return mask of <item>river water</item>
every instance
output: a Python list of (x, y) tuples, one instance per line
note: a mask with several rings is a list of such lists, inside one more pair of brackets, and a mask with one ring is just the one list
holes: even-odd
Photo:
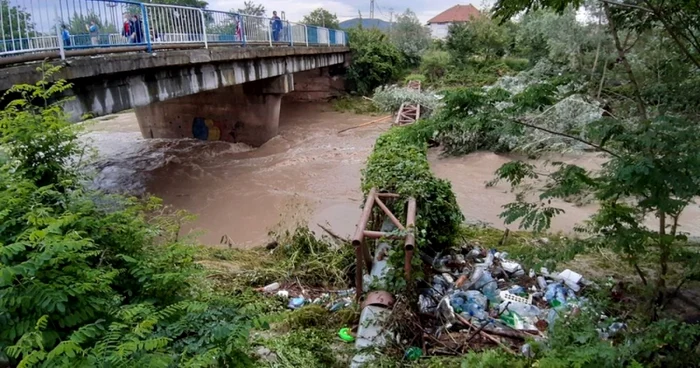
[[(87, 137), (97, 149), (98, 157), (94, 164), (97, 172), (95, 184), (106, 191), (142, 195), (148, 193), (161, 197), (165, 204), (197, 215), (197, 219), (182, 230), (187, 233), (193, 232), (203, 244), (217, 245), (224, 234), (238, 247), (249, 247), (266, 243), (269, 232), (290, 229), (297, 224), (307, 224), (318, 233), (322, 233), (319, 223), (341, 236), (351, 236), (359, 217), (362, 200), (360, 189), (361, 171), (377, 137), (390, 126), (388, 121), (339, 133), (337, 131), (376, 119), (376, 117), (335, 112), (328, 103), (284, 103), (280, 119), (280, 134), (258, 149), (241, 144), (187, 140), (142, 139), (134, 113), (124, 113), (101, 118), (90, 126)], [(494, 171), (511, 158), (484, 152), (459, 157), (441, 158), (437, 151), (430, 151), (431, 166), (436, 175), (451, 181), (460, 205), (468, 220), (484, 222), (503, 228), (503, 222), (498, 216), (502, 205), (513, 201), (514, 195), (503, 184), (487, 189), (484, 184), (493, 178)], [(577, 206), (561, 203), (567, 214), (553, 220), (553, 230), (569, 232), (578, 223), (594, 212), (595, 206)], [(597, 166), (600, 160), (590, 154), (566, 159), (587, 166)], [(700, 224), (685, 220), (688, 227), (683, 230), (700, 233)], [(685, 217), (698, 219), (700, 212), (695, 205)]]

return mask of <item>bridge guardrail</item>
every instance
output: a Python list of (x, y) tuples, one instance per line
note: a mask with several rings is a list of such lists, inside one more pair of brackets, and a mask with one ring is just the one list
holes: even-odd
[(218, 44), (283, 46), (281, 45), (314, 46), (346, 45), (347, 37), (344, 31), (281, 20), (274, 22), (271, 18), (221, 11), (181, 6), (137, 2), (132, 0), (0, 0), (0, 65), (5, 57), (29, 54), (25, 59), (29, 60), (60, 56), (65, 59), (65, 52), (81, 50), (80, 55), (109, 52), (130, 51), (141, 49), (150, 51), (154, 48), (185, 47), (198, 47), (205, 48)]

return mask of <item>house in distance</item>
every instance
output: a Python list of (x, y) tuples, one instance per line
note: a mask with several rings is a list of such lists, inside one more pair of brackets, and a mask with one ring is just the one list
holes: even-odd
[(481, 15), (480, 11), (469, 3), (468, 5), (456, 5), (435, 16), (427, 22), (429, 26), (431, 33), (433, 39), (445, 39), (448, 34), (448, 29), (451, 24), (468, 22), (471, 19)]

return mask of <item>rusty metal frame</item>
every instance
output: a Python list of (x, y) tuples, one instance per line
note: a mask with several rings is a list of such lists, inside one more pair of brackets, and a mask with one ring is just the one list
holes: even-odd
[[(400, 107), (393, 125), (408, 125), (414, 123), (420, 119), (421, 110), (421, 106), (418, 104), (413, 104), (404, 102)], [(421, 82), (417, 80), (412, 80), (407, 83), (407, 89), (421, 91)]]
[[(371, 272), (372, 264), (372, 258), (364, 239), (383, 239), (404, 240), (405, 258), (404, 272), (407, 280), (410, 280), (411, 270), (411, 262), (415, 245), (415, 234), (416, 202), (415, 198), (409, 196), (406, 223), (405, 227), (381, 199), (386, 198), (397, 199), (401, 197), (397, 194), (391, 193), (379, 193), (376, 188), (372, 188), (368, 194), (352, 243), (355, 249), (356, 261), (356, 299), (359, 300), (362, 294), (363, 282), (363, 268), (366, 267), (368, 273)], [(375, 205), (380, 208), (386, 217), (399, 229), (406, 232), (406, 236), (400, 236), (386, 232), (368, 230), (367, 226)]]

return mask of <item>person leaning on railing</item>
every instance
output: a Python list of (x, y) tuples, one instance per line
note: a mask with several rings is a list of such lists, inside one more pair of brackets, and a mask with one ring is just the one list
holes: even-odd
[(130, 43), (138, 44), (143, 43), (143, 32), (142, 23), (138, 16), (134, 14), (131, 19), (130, 24), (130, 29), (131, 33), (130, 38)]
[(281, 18), (278, 16), (276, 11), (273, 11), (273, 15), (271, 19), (270, 23), (272, 30), (273, 41), (277, 42), (278, 40), (279, 42), (279, 37), (283, 27)]
[(90, 21), (90, 25), (85, 25), (87, 31), (89, 32), (92, 46), (93, 45), (98, 45), (99, 29), (99, 28), (95, 22), (96, 21)]

